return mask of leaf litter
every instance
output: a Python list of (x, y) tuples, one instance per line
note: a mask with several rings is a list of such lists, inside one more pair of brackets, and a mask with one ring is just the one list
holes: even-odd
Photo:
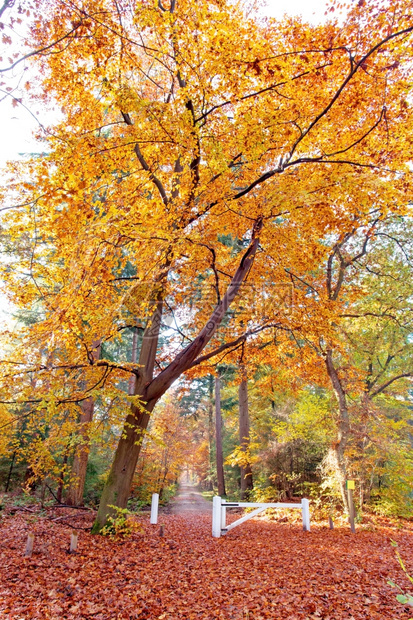
[[(32, 515), (19, 514), (4, 518), (1, 526), (0, 561), (0, 618), (14, 620), (50, 620), (77, 619), (114, 620), (362, 620), (409, 620), (413, 609), (398, 602), (394, 589), (387, 582), (392, 579), (407, 591), (410, 583), (397, 562), (390, 540), (396, 541), (408, 571), (413, 570), (413, 530), (408, 521), (403, 530), (397, 530), (391, 522), (384, 521), (371, 532), (360, 528), (354, 536), (346, 526), (331, 530), (322, 524), (312, 525), (312, 532), (303, 532), (299, 524), (251, 520), (219, 539), (211, 537), (211, 517), (207, 515), (162, 515), (164, 535), (159, 537), (159, 526), (149, 525), (149, 515), (138, 516), (141, 529), (127, 539), (115, 541), (81, 530), (91, 524), (93, 516), (70, 512), (66, 520), (76, 523), (80, 533), (77, 554), (68, 554), (71, 529), (65, 521), (39, 517), (34, 523)], [(34, 551), (30, 558), (23, 557), (28, 531), (35, 533)], [(61, 514), (56, 508), (54, 518)]]

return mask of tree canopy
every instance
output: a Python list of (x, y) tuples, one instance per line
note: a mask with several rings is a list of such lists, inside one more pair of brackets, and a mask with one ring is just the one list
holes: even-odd
[[(69, 2), (37, 0), (24, 62), (34, 62), (39, 74), (38, 83), (26, 86), (34, 99), (59, 110), (62, 119), (39, 133), (44, 154), (22, 164), (11, 164), (2, 196), (4, 215), (1, 234), (6, 253), (1, 268), (8, 298), (33, 318), (5, 337), (1, 392), (6, 424), (23, 416), (44, 417), (67, 446), (81, 401), (98, 398), (118, 423), (126, 419), (102, 499), (97, 528), (104, 523), (109, 505), (125, 506), (148, 418), (158, 400), (183, 373), (201, 373), (210, 360), (236, 359), (237, 349), (245, 343), (251, 360), (272, 359), (294, 347), (294, 339), (327, 344), (318, 351), (326, 358), (336, 342), (336, 325), (346, 305), (363, 294), (361, 283), (341, 298), (343, 246), (359, 231), (366, 243), (375, 236), (378, 224), (390, 215), (407, 215), (412, 192), (410, 157), (413, 133), (410, 95), (413, 18), (411, 1), (360, 2), (349, 7), (345, 16), (315, 27), (287, 16), (283, 21), (263, 17), (245, 2), (174, 0), (169, 2), (108, 0)], [(123, 345), (126, 331), (138, 332), (139, 352), (134, 362)], [(325, 366), (314, 364), (305, 370), (325, 382)], [(20, 58), (1, 68), (6, 73), (24, 59)], [(133, 376), (133, 395), (124, 387)]]

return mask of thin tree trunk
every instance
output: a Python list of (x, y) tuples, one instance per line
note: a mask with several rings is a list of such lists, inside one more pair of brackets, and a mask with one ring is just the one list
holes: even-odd
[(9, 489), (10, 483), (14, 465), (15, 458), (16, 456), (16, 452), (13, 452), (13, 453), (10, 466), (6, 483), (5, 488), (5, 492), (7, 493)]
[(349, 414), (347, 404), (346, 393), (343, 387), (334, 364), (332, 356), (332, 350), (328, 349), (326, 356), (326, 362), (327, 370), (339, 407), (339, 418), (337, 440), (332, 447), (331, 451), (335, 464), (336, 472), (340, 488), (343, 503), (346, 511), (349, 512), (348, 500), (346, 490), (346, 483), (347, 475), (345, 455), (345, 450), (348, 442), (350, 431), (350, 427)]
[[(70, 505), (83, 505), (84, 488), (85, 484), (90, 447), (90, 427), (94, 413), (94, 401), (93, 397), (89, 397), (80, 403), (81, 413), (79, 422), (80, 426), (80, 442), (76, 447), (71, 472), (71, 482), (66, 495), (66, 503)], [(99, 359), (101, 350), (100, 342), (94, 342), (92, 352), (93, 358), (95, 361)]]
[[(136, 363), (137, 359), (138, 341), (138, 333), (136, 328), (133, 333), (132, 348), (131, 361), (132, 363)], [(132, 396), (135, 392), (135, 390), (136, 376), (132, 374), (129, 380), (128, 390), (128, 394)]]
[(72, 481), (68, 489), (65, 502), (69, 505), (82, 505), (90, 447), (90, 425), (92, 421), (94, 412), (94, 399), (91, 397), (81, 402), (81, 413), (79, 422), (80, 426), (80, 441), (76, 448), (71, 471), (71, 477)]
[(216, 463), (217, 473), (218, 495), (222, 496), (226, 496), (225, 483), (223, 461), (222, 431), (222, 415), (221, 408), (220, 385), (220, 378), (218, 375), (215, 379), (215, 412), (216, 434)]
[(64, 477), (67, 463), (68, 459), (68, 450), (66, 449), (63, 460), (63, 464), (62, 469), (56, 496), (57, 502), (61, 504), (62, 502), (63, 491), (64, 485)]
[(213, 404), (214, 392), (214, 380), (213, 375), (209, 375), (208, 380), (208, 391), (209, 395), (208, 404), (208, 431), (209, 453), (209, 472), (208, 485), (207, 490), (213, 490), (213, 482), (214, 460), (213, 452), (214, 438), (214, 408)]
[[(239, 437), (241, 450), (247, 455), (249, 455), (250, 439), (249, 407), (248, 404), (248, 384), (245, 369), (241, 367), (242, 379), (239, 388)], [(250, 462), (245, 462), (245, 465), (241, 465), (241, 500), (247, 500), (250, 493), (253, 488), (252, 470)]]

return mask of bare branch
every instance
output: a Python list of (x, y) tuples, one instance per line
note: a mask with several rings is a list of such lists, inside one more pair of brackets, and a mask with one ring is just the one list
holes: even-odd
[[(250, 93), (239, 98), (238, 101), (243, 101), (252, 98), (254, 98), (264, 93), (269, 92), (292, 81), (296, 80), (307, 75), (313, 71), (318, 70), (327, 66), (332, 63), (328, 63), (323, 65), (315, 67), (314, 69), (303, 72), (292, 77), (291, 79), (282, 81), (257, 91)], [(228, 100), (226, 101), (211, 107), (208, 111), (204, 113), (194, 121), (197, 123), (205, 118), (214, 111), (228, 105), (234, 103)]]
[(356, 63), (351, 62), (351, 68), (348, 74), (329, 102), (321, 112), (316, 116), (303, 133), (303, 136), (299, 137), (293, 146), (290, 152), (290, 157), (293, 155), (298, 145), (302, 140), (330, 110), (339, 98), (343, 91), (363, 64), (364, 64), (369, 57), (391, 40), (413, 31), (413, 26), (410, 27), (389, 35), (389, 36), (382, 40), (374, 46)]

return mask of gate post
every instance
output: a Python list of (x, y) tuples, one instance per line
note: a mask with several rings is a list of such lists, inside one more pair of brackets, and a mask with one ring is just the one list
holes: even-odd
[(157, 524), (158, 518), (158, 512), (159, 494), (154, 493), (152, 496), (151, 509), (150, 524)]
[(221, 496), (213, 496), (213, 504), (212, 527), (212, 536), (216, 538), (221, 537)]
[(226, 528), (226, 509), (225, 505), (221, 503), (221, 530), (225, 528)]
[(310, 531), (310, 519), (309, 504), (309, 500), (305, 498), (303, 498), (301, 503), (302, 507), (302, 512), (303, 530), (306, 531)]

